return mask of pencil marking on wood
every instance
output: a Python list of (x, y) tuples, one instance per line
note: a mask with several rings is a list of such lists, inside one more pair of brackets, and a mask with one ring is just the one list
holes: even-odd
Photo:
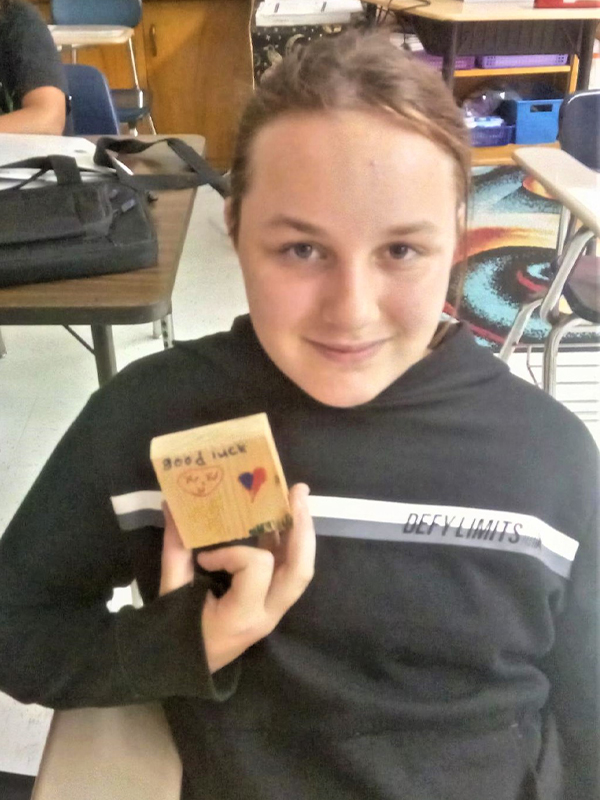
[(205, 497), (215, 490), (219, 485), (223, 478), (223, 470), (218, 467), (209, 467), (207, 468), (195, 468), (187, 470), (178, 477), (177, 483), (184, 491), (197, 497)]

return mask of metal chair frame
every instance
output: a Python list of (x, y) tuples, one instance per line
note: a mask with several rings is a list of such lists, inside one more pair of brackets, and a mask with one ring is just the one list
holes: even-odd
[[(579, 328), (594, 332), (600, 332), (600, 326), (575, 313), (562, 313), (559, 309), (559, 302), (566, 284), (576, 265), (578, 260), (596, 239), (597, 234), (585, 225), (576, 230), (577, 219), (564, 204), (560, 213), (555, 262), (555, 274), (545, 294), (535, 298), (521, 307), (499, 353), (500, 359), (507, 361), (515, 350), (533, 313), (538, 309), (540, 318), (551, 325), (551, 330), (544, 344), (543, 361), (543, 389), (554, 397), (556, 393), (556, 366), (560, 343), (567, 332)], [(559, 129), (559, 141), (561, 141), (561, 134)], [(588, 167), (598, 168), (594, 165)]]
[(600, 331), (600, 326), (592, 325), (575, 313), (567, 314), (561, 313), (558, 308), (565, 284), (578, 260), (594, 237), (596, 233), (583, 226), (570, 237), (565, 247), (555, 276), (546, 294), (523, 305), (519, 311), (511, 329), (498, 355), (503, 361), (508, 361), (520, 339), (534, 311), (539, 308), (539, 315), (541, 319), (550, 323), (552, 327), (544, 345), (543, 360), (543, 389), (554, 397), (556, 392), (556, 365), (560, 343), (568, 331), (576, 327), (582, 327), (589, 331)]
[[(138, 107), (142, 108), (144, 104), (144, 91), (140, 85), (133, 43), (133, 36), (126, 42), (127, 46), (132, 76), (134, 85), (134, 89), (138, 94)], [(127, 123), (130, 134), (138, 136), (137, 124), (137, 120), (132, 122)], [(70, 47), (70, 57), (71, 63), (77, 63), (77, 47)], [(152, 134), (156, 134), (156, 130), (150, 111), (146, 115)], [(140, 5), (140, 18), (142, 13)], [(118, 93), (119, 89), (112, 92)], [(131, 90), (121, 90), (129, 92)]]

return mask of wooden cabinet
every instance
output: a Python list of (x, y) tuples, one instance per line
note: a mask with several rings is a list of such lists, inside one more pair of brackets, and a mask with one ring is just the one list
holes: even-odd
[(207, 142), (207, 156), (212, 163), (223, 168), (229, 166), (235, 130), (240, 111), (253, 86), (253, 77), (250, 35), (251, 1), (247, 0), (177, 0), (173, 2), (146, 2), (144, 6), (143, 33), (148, 85), (154, 94), (153, 117), (159, 133), (193, 132), (205, 135)]
[[(215, 167), (226, 170), (230, 165), (235, 131), (240, 112), (253, 87), (252, 51), (250, 33), (252, 0), (144, 0), (142, 22), (135, 31), (134, 42), (139, 77), (142, 87), (151, 89), (153, 97), (153, 118), (159, 134), (201, 133), (206, 139), (206, 156)], [(112, 88), (129, 88), (133, 81), (126, 45), (115, 45), (78, 50), (78, 62), (94, 65), (102, 70)], [(46, 19), (50, 20), (50, 9), (48, 0), (37, 0), (36, 4)], [(141, 124), (140, 132), (150, 132)], [(69, 54), (65, 52), (64, 59), (69, 61)]]

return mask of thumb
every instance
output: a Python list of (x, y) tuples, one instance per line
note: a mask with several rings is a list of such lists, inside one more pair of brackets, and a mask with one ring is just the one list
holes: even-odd
[(165, 519), (165, 524), (161, 565), (161, 578), (159, 592), (160, 596), (179, 588), (193, 581), (194, 571), (192, 551), (186, 547), (181, 540), (167, 503), (163, 502), (162, 506)]

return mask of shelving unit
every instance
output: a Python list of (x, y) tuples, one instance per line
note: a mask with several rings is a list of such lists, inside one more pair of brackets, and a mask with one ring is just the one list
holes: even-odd
[[(444, 78), (460, 101), (479, 85), (493, 77), (506, 77), (517, 80), (544, 77), (563, 94), (587, 87), (592, 61), (595, 32), (600, 16), (600, 8), (570, 8), (552, 9), (534, 8), (517, 1), (503, 2), (470, 3), (459, 0), (431, 0), (429, 4), (415, 5), (414, 0), (373, 0), (376, 4), (409, 20), (412, 29), (428, 52), (443, 59), (442, 72)], [(462, 56), (493, 55), (497, 56), (569, 53), (570, 65), (558, 66), (455, 70), (456, 59)], [(473, 148), (474, 163), (509, 164), (514, 145), (495, 148)]]
[[(509, 77), (519, 79), (524, 79), (543, 76), (547, 76), (548, 80), (563, 90), (565, 94), (575, 91), (579, 72), (579, 58), (575, 55), (570, 58), (570, 64), (559, 66), (507, 67), (490, 69), (478, 68), (454, 71), (454, 90), (458, 97), (464, 97), (468, 90), (480, 83), (490, 78), (501, 77)], [(568, 76), (567, 81), (564, 76)]]
[[(459, 97), (463, 97), (478, 85), (492, 78), (503, 78), (522, 79), (546, 77), (547, 81), (552, 83), (566, 94), (575, 90), (577, 82), (578, 68), (578, 56), (573, 56), (570, 64), (562, 66), (546, 66), (486, 69), (478, 68), (454, 71), (454, 92)], [(499, 147), (479, 148), (473, 148), (472, 153), (473, 164), (481, 166), (486, 165), (507, 165), (512, 164), (512, 153), (517, 145), (512, 144)]]
[(564, 66), (558, 66), (550, 67), (546, 66), (522, 68), (521, 67), (490, 69), (475, 68), (466, 70), (458, 70), (454, 72), (455, 78), (468, 78), (466, 77), (480, 78), (504, 76), (519, 76), (538, 75), (550, 73), (570, 73), (572, 68), (569, 64)]
[[(472, 148), (472, 167), (485, 166), (514, 165), (514, 161), (512, 155), (515, 149), (524, 147), (525, 145), (510, 144), (500, 147), (476, 147)], [(536, 145), (536, 147), (541, 147), (556, 148), (559, 146), (557, 142), (552, 143)]]

